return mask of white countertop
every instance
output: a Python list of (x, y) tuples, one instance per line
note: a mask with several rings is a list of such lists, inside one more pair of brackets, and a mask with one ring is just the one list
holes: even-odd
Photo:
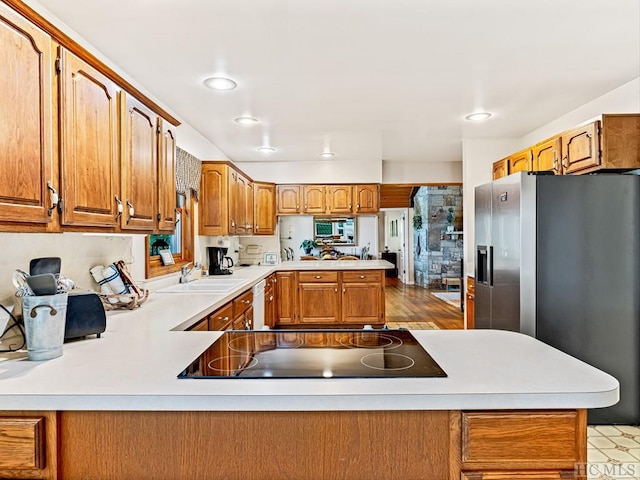
[[(400, 410), (564, 408), (589, 408), (609, 406), (618, 401), (619, 385), (613, 377), (525, 335), (508, 332), (484, 330), (460, 331), (412, 331), (414, 335), (447, 373), (447, 378), (322, 379), (177, 379), (177, 375), (219, 336), (221, 332), (198, 332), (170, 331), (192, 324), (275, 270), (306, 269), (308, 264), (327, 263), (334, 269), (347, 262), (305, 262), (285, 262), (278, 266), (248, 267), (234, 272), (234, 278), (246, 278), (246, 283), (225, 295), (197, 293), (177, 294), (154, 293), (142, 307), (134, 311), (120, 311), (108, 314), (107, 329), (100, 339), (92, 338), (65, 344), (63, 357), (43, 362), (28, 361), (24, 353), (0, 361), (0, 410), (254, 410)], [(351, 261), (350, 268), (364, 268), (356, 263), (375, 263)]]

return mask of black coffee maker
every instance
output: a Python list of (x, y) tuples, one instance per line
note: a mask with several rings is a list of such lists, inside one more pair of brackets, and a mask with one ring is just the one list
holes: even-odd
[(221, 247), (207, 247), (207, 251), (209, 266), (209, 275), (228, 275), (233, 273), (230, 269), (234, 265), (233, 261), (230, 257), (226, 256), (228, 249)]

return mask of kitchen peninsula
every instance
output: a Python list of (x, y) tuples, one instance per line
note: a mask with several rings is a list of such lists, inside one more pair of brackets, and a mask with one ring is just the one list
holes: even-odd
[(575, 463), (586, 462), (586, 409), (609, 406), (619, 399), (616, 379), (525, 335), (499, 331), (412, 331), (414, 336), (447, 374), (446, 378), (264, 379), (177, 379), (177, 375), (222, 334), (216, 331), (183, 331), (278, 269), (291, 271), (294, 261), (279, 265), (240, 268), (233, 277), (244, 281), (228, 293), (154, 293), (146, 304), (134, 311), (110, 313), (104, 337), (65, 344), (63, 357), (44, 362), (29, 362), (25, 355), (0, 362), (0, 432), (0, 475), (4, 478), (110, 478), (345, 479), (358, 478), (395, 479), (557, 478), (572, 478)]

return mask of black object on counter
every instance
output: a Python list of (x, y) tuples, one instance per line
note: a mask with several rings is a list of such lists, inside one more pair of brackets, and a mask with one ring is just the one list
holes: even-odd
[(92, 292), (81, 292), (77, 293), (69, 293), (67, 304), (67, 308), (64, 340), (82, 337), (95, 334), (99, 337), (106, 328), (106, 316), (104, 307), (98, 295)]
[(56, 275), (60, 273), (61, 269), (61, 257), (44, 257), (42, 258), (35, 258), (30, 260), (29, 269), (29, 275), (35, 275), (49, 273)]

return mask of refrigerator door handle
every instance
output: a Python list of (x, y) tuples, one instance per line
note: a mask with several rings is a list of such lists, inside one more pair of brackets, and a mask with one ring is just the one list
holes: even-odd
[(489, 286), (493, 286), (493, 282), (494, 280), (493, 276), (494, 272), (493, 259), (493, 248), (491, 245), (488, 249), (488, 259), (487, 278), (487, 282)]

